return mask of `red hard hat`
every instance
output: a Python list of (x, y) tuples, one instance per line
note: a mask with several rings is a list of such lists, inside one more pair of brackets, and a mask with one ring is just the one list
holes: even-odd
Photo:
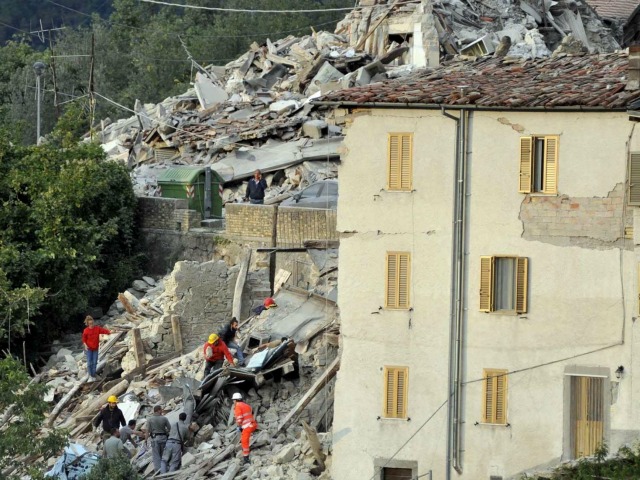
[(269, 308), (276, 306), (277, 306), (273, 298), (269, 297), (265, 299), (264, 303), (264, 307), (268, 309)]

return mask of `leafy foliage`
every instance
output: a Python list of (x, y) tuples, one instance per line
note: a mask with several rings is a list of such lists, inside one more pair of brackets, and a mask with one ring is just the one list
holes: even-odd
[[(10, 480), (19, 478), (23, 475), (28, 474), (35, 478), (40, 477), (44, 466), (37, 463), (38, 457), (42, 456), (46, 459), (57, 454), (63, 447), (66, 442), (66, 432), (56, 430), (38, 434), (44, 420), (44, 414), (50, 407), (42, 399), (48, 388), (45, 384), (30, 383), (30, 379), (22, 365), (13, 358), (9, 357), (0, 360), (0, 412), (4, 412), (11, 407), (11, 413), (7, 422), (0, 426), (0, 472), (12, 466), (17, 467), (9, 475), (1, 477)], [(21, 456), (26, 456), (29, 461), (15, 462)]]
[[(7, 337), (8, 319), (13, 320), (12, 334), (23, 334), (29, 324), (35, 324), (36, 331), (53, 334), (75, 315), (83, 313), (89, 306), (111, 298), (119, 290), (123, 289), (137, 272), (140, 260), (135, 249), (135, 198), (128, 173), (122, 165), (105, 161), (102, 149), (96, 144), (75, 144), (62, 131), (56, 131), (52, 137), (52, 143), (38, 147), (22, 147), (13, 145), (0, 133), (0, 270), (4, 274), (4, 289), (13, 303), (0, 302), (0, 339)], [(30, 295), (30, 313), (20, 301)], [(40, 315), (34, 319), (33, 314), (39, 311)], [(0, 274), (0, 289), (3, 280)]]
[(124, 457), (117, 457), (115, 458), (102, 458), (94, 467), (88, 475), (82, 476), (83, 480), (137, 480), (142, 478), (137, 472), (128, 459)]
[[(607, 445), (603, 445), (598, 449), (593, 457), (580, 459), (577, 463), (569, 465), (563, 465), (559, 467), (549, 476), (545, 475), (544, 478), (551, 480), (563, 480), (567, 479), (578, 480), (608, 479), (613, 480), (627, 480), (640, 478), (640, 444), (636, 444), (632, 447), (626, 446), (621, 447), (615, 455), (608, 458), (608, 449)], [(525, 479), (539, 478), (535, 477), (524, 476)]]
[[(42, 100), (42, 132), (49, 133), (66, 106), (61, 103), (88, 94), (92, 50), (94, 55), (93, 90), (98, 93), (95, 118), (118, 118), (131, 115), (115, 102), (131, 110), (138, 99), (144, 103), (161, 101), (168, 96), (179, 94), (189, 89), (195, 73), (189, 55), (200, 65), (224, 65), (246, 52), (252, 42), (263, 43), (269, 38), (274, 41), (289, 35), (300, 36), (310, 34), (314, 30), (332, 30), (337, 22), (344, 17), (345, 12), (322, 10), (334, 7), (353, 7), (352, 0), (234, 0), (216, 0), (215, 7), (249, 9), (309, 9), (318, 11), (309, 13), (263, 14), (212, 11), (161, 6), (133, 0), (113, 0), (110, 7), (111, 15), (106, 19), (104, 8), (96, 10), (96, 3), (65, 0), (64, 4), (85, 13), (82, 22), (70, 22), (76, 27), (54, 32), (46, 50), (34, 45), (32, 36), (20, 34), (0, 49), (0, 105), (5, 105), (4, 121), (0, 110), (0, 125), (20, 126), (20, 142), (26, 144), (35, 142), (35, 76), (32, 65), (38, 59), (50, 66), (42, 77), (44, 96)], [(210, 0), (191, 0), (189, 5), (212, 6)], [(61, 13), (74, 13), (50, 3), (43, 2)], [(12, 0), (0, 0), (0, 13), (4, 4)], [(32, 23), (36, 24), (40, 17), (33, 16)], [(0, 14), (0, 21), (9, 22)], [(26, 5), (36, 0), (25, 0)]]

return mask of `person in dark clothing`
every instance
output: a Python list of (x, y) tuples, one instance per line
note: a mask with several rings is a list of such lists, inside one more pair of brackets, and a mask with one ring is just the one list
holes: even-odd
[(267, 183), (262, 177), (261, 170), (255, 170), (253, 178), (249, 180), (246, 191), (244, 199), (250, 201), (251, 204), (264, 204), (265, 191), (267, 187)]
[(232, 317), (231, 321), (224, 328), (219, 331), (219, 336), (224, 342), (228, 348), (232, 348), (236, 351), (235, 355), (241, 365), (244, 363), (244, 355), (242, 349), (236, 342), (236, 335), (239, 327), (239, 323), (235, 317)]
[(126, 421), (122, 411), (117, 406), (117, 398), (113, 395), (108, 398), (108, 406), (102, 408), (92, 424), (96, 427), (102, 423), (102, 428), (105, 433), (110, 435), (112, 431), (126, 425)]

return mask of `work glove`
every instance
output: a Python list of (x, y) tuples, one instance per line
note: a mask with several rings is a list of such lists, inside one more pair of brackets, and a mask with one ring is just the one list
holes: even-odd
[(234, 358), (233, 363), (234, 366), (238, 365), (238, 359), (236, 358)]
[(239, 426), (238, 425), (237, 430), (240, 434), (242, 431), (241, 427)]

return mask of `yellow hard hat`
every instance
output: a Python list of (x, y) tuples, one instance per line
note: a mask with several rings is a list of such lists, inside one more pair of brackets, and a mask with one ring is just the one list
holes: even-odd
[(112, 395), (109, 397), (108, 398), (108, 403), (117, 403), (118, 400), (116, 396)]
[(213, 344), (218, 340), (219, 336), (216, 334), (211, 334), (209, 337), (208, 343)]

